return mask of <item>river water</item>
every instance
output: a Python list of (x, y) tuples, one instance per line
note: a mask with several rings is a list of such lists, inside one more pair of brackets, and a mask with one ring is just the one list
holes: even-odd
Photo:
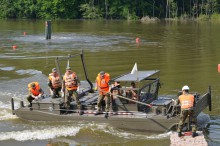
[[(52, 21), (52, 40), (45, 40), (45, 22), (40, 20), (0, 20), (0, 145), (21, 146), (29, 146), (50, 145), (54, 146), (95, 145), (107, 145), (111, 146), (120, 145), (135, 145), (144, 146), (149, 145), (162, 146), (170, 144), (169, 136), (172, 132), (164, 133), (150, 133), (140, 134), (133, 132), (120, 130), (105, 124), (99, 125), (95, 123), (49, 122), (42, 122), (24, 121), (11, 114), (11, 109), (10, 100), (13, 96), (15, 100), (15, 107), (19, 108), (19, 100), (23, 99), (27, 94), (27, 83), (34, 81), (38, 81), (47, 93), (47, 77), (51, 70), (55, 65), (54, 61), (56, 57), (65, 56), (69, 54), (74, 54), (84, 50), (86, 66), (90, 80), (94, 81), (96, 76), (99, 71), (103, 70), (111, 74), (111, 78), (130, 71), (136, 62), (139, 70), (154, 70), (159, 69), (162, 86), (160, 90), (160, 94), (165, 95), (176, 94), (184, 84), (190, 86), (191, 90), (202, 94), (208, 90), (208, 86), (212, 85), (212, 111), (205, 110), (205, 113), (210, 115), (211, 119), (205, 131), (205, 135), (206, 139), (210, 145), (220, 145), (220, 100), (219, 96), (220, 90), (220, 75), (217, 70), (217, 67), (220, 62), (220, 40), (220, 29), (219, 24), (187, 22), (166, 22), (147, 24), (143, 24), (138, 22), (118, 21), (64, 20)], [(79, 60), (70, 61), (70, 66), (76, 71), (81, 80), (84, 79), (82, 70)], [(140, 44), (137, 45), (135, 41), (136, 37), (140, 37)], [(62, 62), (64, 67), (67, 62)]]

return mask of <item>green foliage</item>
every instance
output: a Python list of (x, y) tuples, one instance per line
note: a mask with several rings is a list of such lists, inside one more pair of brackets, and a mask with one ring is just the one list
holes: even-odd
[(66, 12), (65, 6), (63, 2), (63, 0), (37, 0), (39, 5), (38, 10), (38, 17), (41, 18), (51, 19), (62, 18), (64, 17), (65, 19), (65, 10)]
[(208, 21), (209, 20), (209, 16), (207, 15), (200, 15), (198, 19), (200, 21)]
[(13, 4), (13, 0), (1, 0), (0, 3), (0, 8), (1, 12), (0, 14), (0, 18), (16, 18), (16, 9), (17, 8), (13, 7), (14, 2)]
[(220, 22), (220, 14), (214, 13), (213, 15), (212, 13), (211, 20), (213, 22)]
[(97, 19), (102, 17), (102, 13), (99, 8), (92, 5), (88, 4), (81, 4), (80, 7), (80, 11), (84, 12), (82, 14), (83, 18), (90, 19)]
[(184, 0), (0, 0), (0, 18), (24, 18), (33, 19), (37, 18), (42, 19), (79, 19), (83, 18), (88, 19), (98, 19), (102, 18), (111, 19), (118, 19), (137, 20), (145, 16), (163, 18), (184, 18), (183, 15), (187, 15), (189, 19), (198, 17), (198, 20), (206, 20), (211, 18), (213, 20), (218, 19), (216, 15), (220, 13), (220, 0), (192, 0), (188, 1)]

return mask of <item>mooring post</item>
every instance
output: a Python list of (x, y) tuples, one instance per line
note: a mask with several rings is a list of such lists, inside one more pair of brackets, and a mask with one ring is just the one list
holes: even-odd
[(14, 100), (15, 99), (11, 98), (11, 104), (12, 114), (15, 115), (14, 110)]
[(51, 21), (49, 20), (50, 21), (46, 21), (45, 24), (45, 36), (47, 40), (50, 39), (51, 39)]
[(24, 107), (24, 101), (20, 101), (20, 106), (21, 108)]

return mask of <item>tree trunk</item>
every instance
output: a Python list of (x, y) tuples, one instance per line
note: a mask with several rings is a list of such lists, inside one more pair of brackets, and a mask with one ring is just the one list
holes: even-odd
[(168, 10), (169, 0), (167, 0), (166, 9), (166, 19), (168, 16)]
[(183, 9), (182, 10), (184, 15), (184, 0), (182, 0), (183, 4), (182, 2), (183, 5)]
[(105, 0), (105, 8), (106, 12), (105, 19), (109, 18), (108, 17), (108, 0)]
[(154, 12), (155, 0), (153, 0), (153, 18), (154, 16)]

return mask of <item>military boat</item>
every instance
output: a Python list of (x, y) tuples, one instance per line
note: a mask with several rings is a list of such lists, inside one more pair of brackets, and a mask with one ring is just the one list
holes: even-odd
[[(55, 61), (58, 72), (61, 74), (61, 60), (68, 60), (80, 56), (80, 58), (85, 78), (85, 81), (80, 84), (82, 84), (79, 91), (79, 95), (83, 111), (83, 115), (80, 115), (74, 100), (71, 103), (70, 109), (65, 109), (63, 97), (57, 98), (53, 98), (49, 95), (45, 95), (44, 98), (32, 102), (32, 107), (25, 106), (23, 101), (20, 102), (20, 107), (15, 110), (14, 103), (14, 98), (11, 99), (12, 113), (24, 120), (39, 121), (66, 121), (106, 123), (116, 128), (127, 130), (132, 130), (144, 132), (164, 132), (176, 129), (180, 118), (180, 105), (175, 104), (175, 99), (177, 99), (178, 95), (172, 96), (163, 96), (158, 94), (160, 87), (159, 70), (138, 70), (133, 68), (132, 72), (128, 72), (111, 79), (111, 83), (115, 82), (120, 83), (120, 87), (114, 89), (120, 91), (120, 94), (116, 94), (110, 93), (112, 98), (111, 103), (111, 109), (109, 112), (109, 118), (104, 117), (105, 113), (104, 108), (100, 115), (95, 115), (97, 108), (98, 91), (93, 90), (93, 84), (89, 79), (85, 63), (83, 50), (79, 54), (69, 55), (66, 57), (57, 57)], [(198, 121), (198, 127), (203, 127), (209, 121), (208, 115), (201, 113), (207, 106), (211, 112), (211, 87), (209, 86), (207, 92), (203, 94), (195, 93), (191, 93), (194, 95), (196, 103), (195, 111)], [(132, 99), (128, 94), (131, 90), (136, 92), (136, 99)], [(186, 120), (185, 129), (190, 131), (190, 119)], [(136, 84), (135, 88), (130, 87), (131, 82)]]

